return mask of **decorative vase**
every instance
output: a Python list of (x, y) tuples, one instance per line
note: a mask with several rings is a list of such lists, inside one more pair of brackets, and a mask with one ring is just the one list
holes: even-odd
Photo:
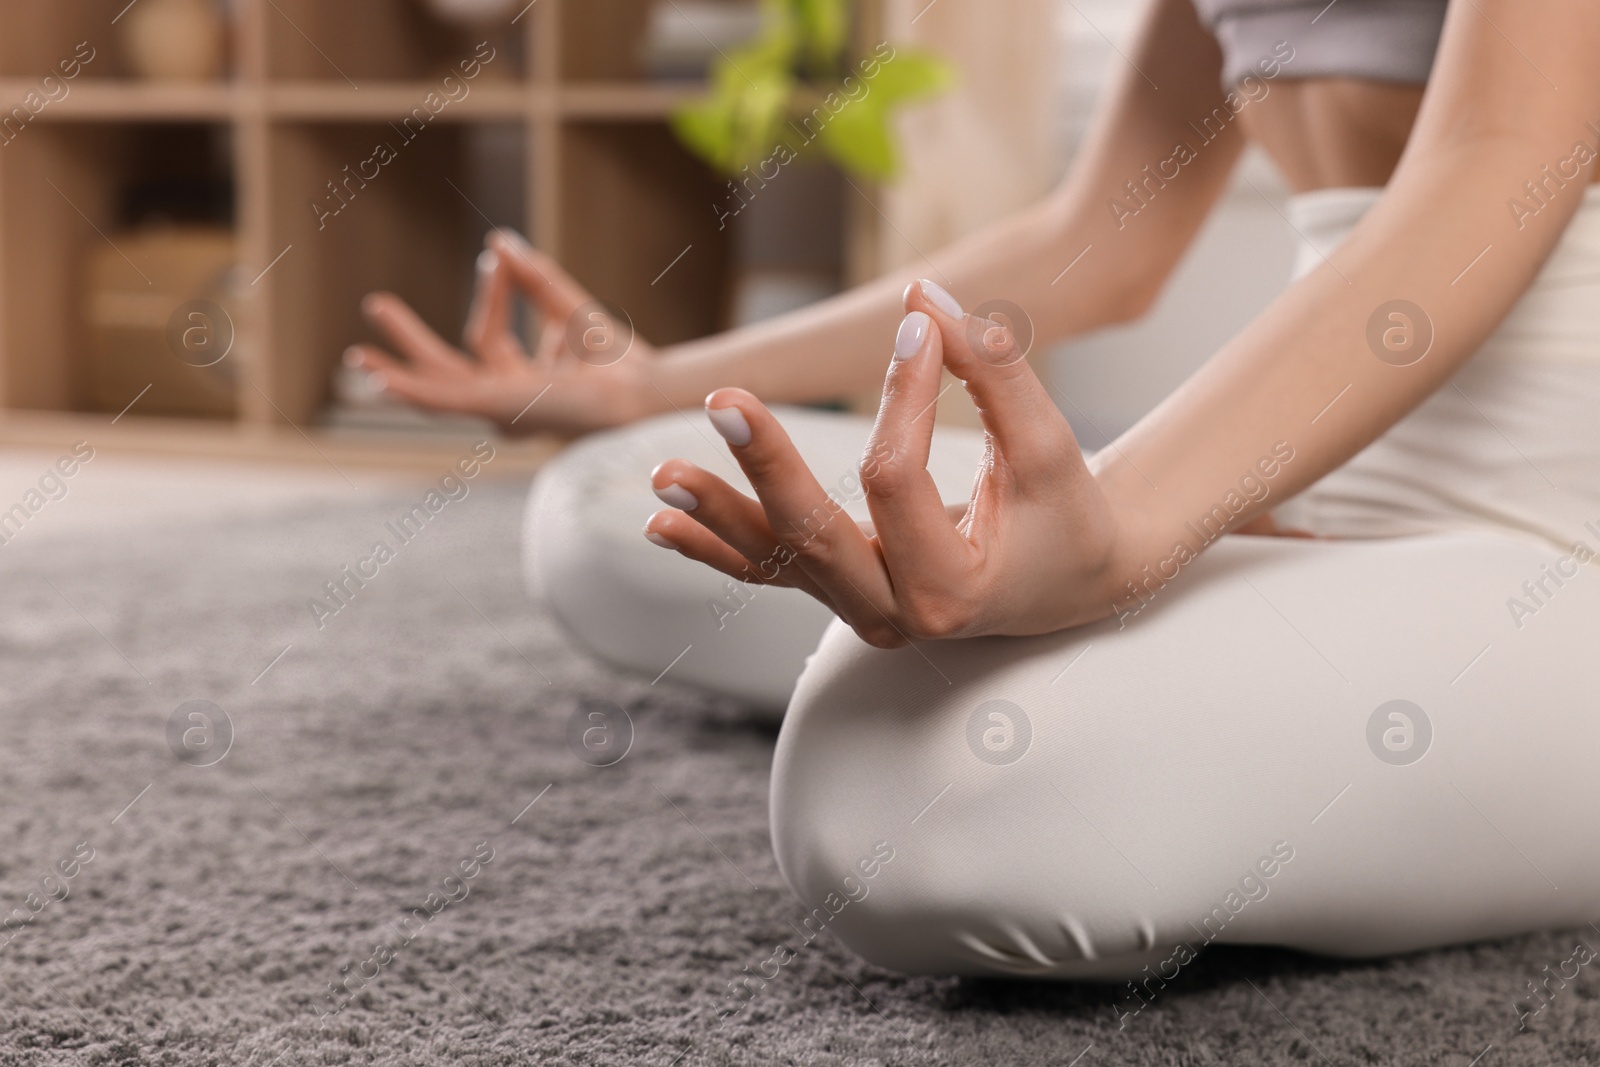
[(121, 20), (124, 48), (130, 69), (139, 77), (154, 81), (199, 82), (217, 79), (224, 72), (225, 26), (214, 0), (139, 0)]

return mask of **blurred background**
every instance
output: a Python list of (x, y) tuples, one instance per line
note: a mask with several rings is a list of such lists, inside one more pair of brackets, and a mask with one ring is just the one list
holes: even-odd
[[(348, 468), (432, 469), (483, 428), (462, 420), (425, 418), (385, 403), (340, 366), (345, 346), (373, 336), (358, 311), (361, 295), (382, 287), (400, 293), (445, 337), (457, 336), (470, 298), (474, 259), (490, 226), (513, 226), (556, 255), (594, 293), (627, 311), (643, 335), (663, 345), (781, 313), (908, 262), (1044, 194), (1064, 173), (1139, 6), (1115, 0), (1020, 0), (981, 6), (941, 0), (305, 0), (3, 0), (0, 76), (0, 441), (22, 449), (89, 439), (102, 454), (270, 461)], [(1149, 319), (1031, 356), (1073, 405), (1067, 414), (1091, 448), (1126, 428), (1282, 287), (1293, 249), (1276, 173), (1254, 155)], [(925, 77), (887, 97), (866, 127), (835, 130), (772, 180), (736, 183), (742, 148), (722, 120), (819, 96), (887, 40)], [(798, 83), (729, 79), (730, 55), (753, 70), (777, 49), (798, 49), (817, 77)], [(512, 450), (504, 471), (532, 469), (551, 446), (537, 441)], [(773, 36), (779, 9), (800, 13), (804, 34)]]

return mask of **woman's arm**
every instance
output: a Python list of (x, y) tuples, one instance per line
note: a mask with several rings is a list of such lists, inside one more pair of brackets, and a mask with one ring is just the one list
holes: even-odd
[[(696, 406), (711, 389), (737, 384), (775, 403), (831, 399), (870, 387), (879, 380), (881, 342), (901, 316), (901, 292), (910, 277), (927, 274), (967, 301), (1002, 295), (1027, 309), (1040, 340), (1053, 340), (1138, 316), (1152, 302), (1223, 188), (1242, 147), (1242, 134), (1231, 123), (1171, 180), (1146, 175), (1173, 155), (1174, 144), (1194, 136), (1189, 124), (1221, 105), (1220, 54), (1187, 0), (1152, 0), (1128, 54), (1101, 101), (1072, 174), (1048, 198), (902, 272), (772, 321), (656, 352), (636, 338), (626, 358), (574, 351), (572, 337), (610, 336), (618, 331), (569, 330), (571, 316), (593, 299), (555, 263), (510, 234), (491, 233), (465, 340), (475, 359), (441, 339), (396, 296), (373, 293), (363, 307), (404, 361), (368, 344), (353, 347), (349, 362), (379, 375), (390, 393), (423, 408), (487, 415), (512, 434), (546, 431), (575, 434), (676, 407)], [(538, 304), (542, 325), (540, 344), (531, 360), (512, 328), (511, 310), (518, 292)], [(1136, 220), (1118, 219), (1109, 202), (1127, 196), (1127, 181), (1155, 192)]]
[[(1221, 57), (1213, 37), (1199, 24), (1190, 0), (1153, 0), (1098, 106), (1082, 151), (1062, 185), (1044, 200), (903, 269), (831, 299), (771, 321), (678, 346), (651, 367), (656, 386), (676, 405), (698, 405), (711, 389), (740, 386), (771, 402), (801, 402), (831, 398), (880, 385), (882, 344), (903, 315), (902, 292), (918, 276), (934, 280), (968, 307), (1000, 295), (1026, 309), (1043, 344), (1137, 317), (1151, 304), (1224, 188), (1244, 141), (1233, 123), (1184, 166), (1178, 180), (1147, 179), (1149, 170), (1172, 156), (1175, 144), (1196, 139), (1190, 123), (1224, 104), (1220, 85)], [(1136, 220), (1118, 219), (1109, 206), (1113, 198), (1129, 199), (1125, 184), (1130, 181), (1154, 193)], [(1084, 252), (1068, 277), (1061, 272)]]
[[(1518, 300), (1561, 235), (1594, 172), (1600, 105), (1600, 8), (1590, 0), (1549, 0), (1534, 12), (1513, 0), (1454, 0), (1449, 10), (1433, 74), (1406, 150), (1381, 200), (1325, 264), (1294, 285), (1165, 401), (1093, 461), (1090, 467), (1125, 529), (1115, 568), (1120, 580), (1142, 583), (1146, 565), (1172, 576), (1171, 560), (1203, 549), (1210, 539), (1206, 516), (1242, 524), (1336, 469), (1439, 387), (1472, 355)], [(1529, 199), (1526, 183), (1544, 183), (1547, 167), (1560, 173), (1537, 213), (1517, 215), (1509, 205)], [(1431, 332), (1431, 347), (1413, 364), (1420, 342)], [(1380, 359), (1386, 333), (1393, 350)]]

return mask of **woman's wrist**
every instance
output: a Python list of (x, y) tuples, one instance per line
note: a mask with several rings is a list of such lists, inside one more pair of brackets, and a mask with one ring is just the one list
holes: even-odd
[(1149, 493), (1135, 488), (1124, 476), (1132, 465), (1121, 456), (1110, 466), (1096, 470), (1095, 479), (1106, 499), (1115, 532), (1101, 593), (1106, 609), (1101, 617), (1114, 616), (1124, 619), (1141, 611), (1180, 573), (1183, 566), (1197, 556), (1202, 547), (1192, 547), (1165, 512), (1156, 506)]
[(683, 345), (670, 345), (654, 350), (640, 359), (637, 370), (634, 402), (638, 409), (638, 418), (680, 410), (687, 410), (700, 407), (703, 401), (704, 391), (695, 396), (682, 355)]
[(662, 347), (653, 351), (641, 368), (641, 383), (645, 401), (652, 413), (701, 410), (707, 395), (716, 389), (733, 386), (751, 388), (734, 363), (708, 344), (721, 339), (717, 337), (698, 339)]

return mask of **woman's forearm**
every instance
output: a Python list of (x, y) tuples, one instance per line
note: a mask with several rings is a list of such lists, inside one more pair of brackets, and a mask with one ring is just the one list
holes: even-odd
[(913, 265), (819, 303), (772, 320), (680, 345), (665, 353), (655, 368), (658, 389), (676, 405), (698, 403), (710, 390), (728, 385), (745, 388), (770, 402), (804, 402), (834, 398), (881, 385), (885, 357), (903, 312), (902, 297), (906, 285), (920, 277), (932, 279), (968, 307), (1001, 295), (1026, 310), (1043, 342), (1124, 320), (1136, 312), (1143, 295), (1124, 283), (1114, 271), (1072, 273), (1073, 285), (1050, 284), (1083, 248), (1107, 237), (1097, 232), (1103, 211), (1080, 211), (1053, 198), (1027, 208)]
[[(1174, 143), (1193, 136), (1190, 126), (1222, 105), (1217, 45), (1196, 19), (1190, 0), (1153, 0), (1130, 47), (1130, 62), (1113, 77), (1068, 179), (1048, 198), (879, 280), (780, 318), (677, 346), (650, 367), (662, 400), (678, 406), (696, 404), (713, 388), (737, 385), (770, 402), (801, 402), (835, 398), (881, 385), (886, 352), (901, 316), (904, 286), (920, 276), (938, 283), (969, 309), (997, 297), (1019, 306), (1032, 322), (1036, 343), (1045, 344), (1135, 317), (1149, 305), (1208, 214), (1242, 149), (1242, 135), (1231, 126), (1217, 135), (1170, 182), (1151, 172), (1172, 156)], [(1133, 221), (1113, 208), (1113, 201), (1127, 202), (1134, 185), (1149, 199)], [(1158, 86), (1141, 71), (1158, 72)]]

